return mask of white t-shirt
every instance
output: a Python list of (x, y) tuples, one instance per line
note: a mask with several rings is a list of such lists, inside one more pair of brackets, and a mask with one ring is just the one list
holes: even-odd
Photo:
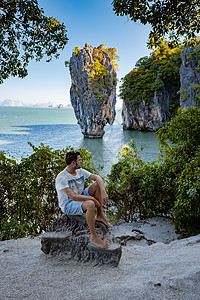
[(59, 206), (64, 213), (65, 206), (66, 204), (70, 199), (67, 195), (62, 189), (69, 187), (71, 189), (72, 189), (75, 194), (77, 194), (81, 195), (84, 189), (84, 183), (87, 178), (91, 175), (91, 173), (84, 169), (81, 168), (76, 170), (76, 175), (74, 176), (72, 175), (65, 169), (57, 175), (56, 180), (56, 190), (57, 190)]

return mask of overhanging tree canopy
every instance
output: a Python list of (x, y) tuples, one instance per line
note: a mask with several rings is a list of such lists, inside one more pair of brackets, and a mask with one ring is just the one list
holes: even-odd
[(46, 56), (48, 63), (53, 57), (58, 58), (59, 54), (59, 50), (63, 50), (68, 40), (64, 24), (62, 24), (54, 18), (45, 16), (43, 9), (39, 9), (37, 0), (1, 0), (0, 3), (0, 83), (1, 83), (10, 76), (16, 76), (23, 78), (28, 74), (27, 70), (27, 66), (30, 61), (35, 58), (38, 62), (45, 56)]
[(174, 46), (177, 45), (181, 37), (184, 37), (185, 42), (195, 40), (196, 36), (200, 31), (200, 0), (155, 0), (151, 1), (143, 0), (112, 0), (113, 8), (116, 14), (121, 16), (125, 15), (130, 17), (131, 20), (135, 22), (139, 20), (143, 25), (148, 23), (152, 26), (152, 30), (150, 31), (148, 43), (150, 47), (157, 46), (159, 45), (159, 40), (167, 35), (167, 39), (171, 41)]

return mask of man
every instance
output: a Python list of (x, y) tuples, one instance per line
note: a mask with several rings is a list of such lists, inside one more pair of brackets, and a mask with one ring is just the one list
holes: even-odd
[[(97, 215), (96, 220), (100, 221), (109, 227), (113, 227), (112, 226), (105, 217), (103, 213), (102, 205), (108, 203), (108, 196), (105, 190), (104, 183), (101, 177), (97, 175), (92, 174), (84, 169), (81, 168), (82, 161), (79, 152), (70, 151), (66, 155), (65, 160), (67, 167), (61, 172), (60, 172), (56, 178), (56, 189), (58, 194), (59, 206), (64, 213), (70, 215), (80, 215), (86, 212), (86, 220), (89, 227), (90, 233), (90, 242), (101, 248), (108, 248), (109, 244), (102, 240), (97, 234), (95, 228), (95, 206), (97, 209)], [(96, 182), (94, 183), (84, 190), (84, 183), (87, 178)]]

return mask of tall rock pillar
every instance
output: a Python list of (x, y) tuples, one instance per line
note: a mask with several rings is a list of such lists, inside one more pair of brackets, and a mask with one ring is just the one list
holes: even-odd
[(101, 46), (94, 48), (87, 43), (86, 43), (82, 50), (77, 46), (70, 60), (70, 72), (71, 78), (70, 99), (79, 125), (84, 136), (88, 138), (101, 138), (104, 134), (104, 128), (107, 123), (111, 125), (114, 121), (116, 113), (115, 111), (116, 97), (116, 73), (112, 58), (109, 52)]

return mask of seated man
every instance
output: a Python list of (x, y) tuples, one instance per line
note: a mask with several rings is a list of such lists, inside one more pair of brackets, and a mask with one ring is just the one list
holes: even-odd
[[(97, 215), (96, 220), (100, 221), (109, 227), (113, 227), (112, 226), (105, 217), (103, 213), (102, 205), (108, 203), (108, 196), (105, 190), (104, 183), (101, 177), (97, 175), (92, 174), (84, 169), (81, 168), (82, 161), (79, 152), (70, 151), (66, 155), (65, 160), (67, 167), (61, 172), (57, 175), (56, 180), (56, 189), (58, 194), (59, 206), (64, 213), (68, 215), (80, 215), (86, 212), (86, 220), (89, 227), (90, 233), (90, 241), (97, 246), (101, 248), (108, 248), (109, 244), (102, 240), (97, 234), (95, 228), (95, 206), (97, 209)], [(96, 182), (94, 183), (84, 190), (84, 183), (87, 178)]]

